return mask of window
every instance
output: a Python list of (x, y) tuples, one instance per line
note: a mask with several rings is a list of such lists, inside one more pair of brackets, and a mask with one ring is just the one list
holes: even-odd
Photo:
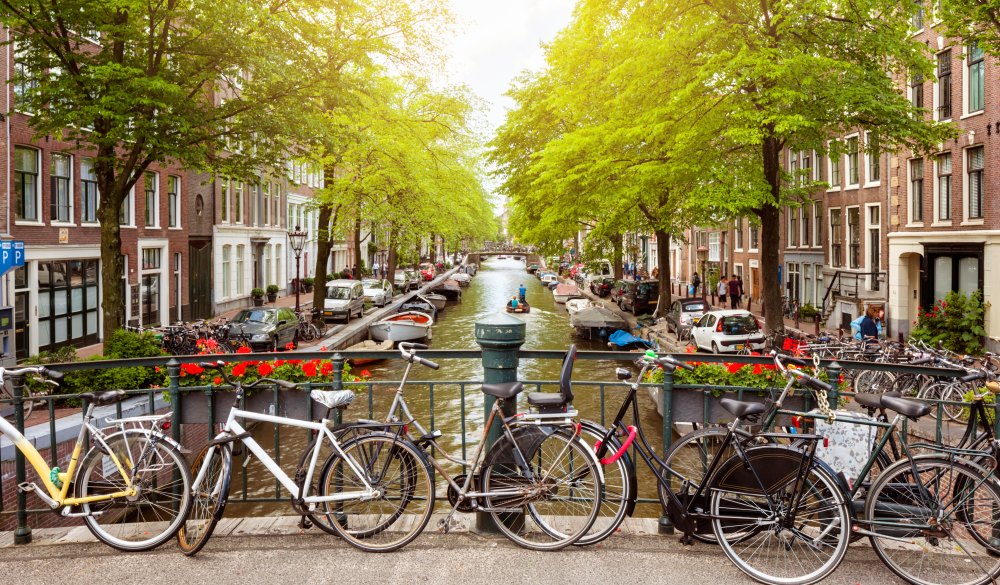
[(796, 213), (800, 215), (800, 222), (802, 233), (800, 242), (802, 247), (806, 247), (810, 245), (811, 240), (810, 227), (811, 223), (810, 212), (811, 205), (807, 204), (800, 208)]
[(812, 166), (812, 151), (803, 151), (800, 155), (800, 165), (802, 172), (802, 182), (805, 183), (815, 180), (813, 167)]
[(739, 251), (743, 251), (743, 224), (742, 220), (738, 220), (734, 228), (734, 249)]
[(15, 108), (21, 112), (28, 112), (21, 104), (33, 89), (37, 87), (37, 80), (31, 77), (28, 67), (24, 62), (26, 58), (23, 48), (18, 47), (15, 42), (14, 55), (14, 75), (13, 84), (14, 88)]
[(274, 279), (272, 282), (282, 286), (285, 281), (282, 265), (283, 255), (283, 247), (281, 244), (277, 244), (275, 248), (275, 272)]
[(984, 53), (977, 43), (974, 43), (967, 48), (967, 76), (968, 82), (967, 93), (968, 99), (967, 104), (969, 113), (977, 112), (984, 109)]
[(172, 175), (168, 177), (168, 227), (180, 227), (180, 177)]
[(158, 187), (159, 189), (157, 173), (148, 172), (144, 174), (144, 184), (145, 226), (158, 227)]
[(813, 276), (813, 265), (804, 263), (802, 266), (803, 294), (802, 301), (805, 305), (805, 303), (813, 304), (814, 300)]
[(937, 156), (937, 217), (938, 220), (950, 220), (952, 207), (952, 158), (951, 153), (944, 153)]
[(243, 205), (244, 182), (240, 181), (235, 181), (233, 184), (232, 211), (233, 217), (236, 224), (243, 224), (243, 217), (242, 213)]
[(866, 134), (866, 146), (865, 157), (867, 169), (867, 183), (872, 184), (879, 183), (880, 179), (880, 150), (877, 136), (868, 131)]
[(786, 290), (789, 298), (794, 300), (801, 301), (800, 294), (800, 268), (798, 263), (790, 262), (787, 265), (787, 271)]
[(831, 261), (832, 267), (837, 268), (842, 266), (842, 245), (840, 241), (841, 213), (841, 209), (830, 209), (830, 239)]
[(245, 245), (241, 244), (236, 246), (236, 290), (237, 296), (242, 296), (245, 294), (244, 285), (244, 259)]
[(134, 224), (133, 206), (134, 194), (134, 187), (133, 187), (123, 201), (120, 209), (119, 220), (121, 225), (133, 226)]
[(269, 212), (271, 204), (271, 193), (270, 182), (266, 181), (262, 184), (261, 188), (263, 192), (262, 197), (261, 213), (260, 217), (261, 221), (260, 225), (270, 225), (270, 214)]
[(831, 187), (840, 187), (840, 155), (835, 156), (831, 156), (828, 161), (830, 170), (829, 175), (829, 183)]
[(69, 223), (73, 221), (71, 204), (72, 200), (71, 183), (71, 178), (72, 159), (69, 155), (54, 153), (51, 158), (51, 176), (52, 189), (51, 198), (51, 221), (56, 222)]
[(917, 108), (924, 108), (923, 89), (923, 75), (918, 72), (914, 72), (911, 74), (910, 87), (910, 100), (913, 106)]
[(230, 264), (231, 260), (231, 250), (232, 246), (228, 245), (224, 245), (222, 248), (222, 281), (223, 287), (222, 294), (223, 298), (229, 298), (232, 296), (231, 273), (231, 268)]
[(847, 138), (847, 169), (848, 173), (847, 182), (847, 186), (857, 186), (859, 183), (859, 140), (857, 136)]
[(274, 226), (281, 226), (281, 217), (280, 213), (281, 207), (281, 182), (275, 182), (272, 191), (273, 195), (272, 214), (272, 222)]
[(823, 217), (822, 210), (822, 203), (818, 201), (813, 203), (813, 218), (814, 228), (812, 245), (815, 247), (822, 247), (822, 221)]
[(952, 116), (952, 89), (951, 66), (952, 61), (951, 50), (949, 49), (937, 55), (937, 99), (938, 103), (937, 107), (938, 117), (939, 120), (949, 120)]
[(38, 176), (39, 170), (38, 151), (30, 148), (15, 147), (15, 193), (16, 203), (15, 216), (17, 220), (34, 221), (39, 221), (39, 185)]
[(857, 269), (861, 267), (860, 258), (860, 211), (858, 207), (851, 207), (847, 209), (848, 218), (849, 258), (849, 267), (853, 269)]
[(911, 26), (914, 31), (918, 31), (924, 29), (924, 8), (922, 0), (916, 0), (914, 4), (913, 12), (911, 16)]
[(984, 189), (983, 180), (984, 158), (984, 146), (967, 149), (968, 197), (968, 215), (969, 219), (983, 219)]
[[(265, 245), (263, 248), (264, 258), (263, 269), (264, 279), (271, 280), (272, 271), (272, 245)], [(266, 284), (272, 284), (271, 282), (267, 282)]]
[(37, 271), (38, 302), (35, 308), (38, 318), (38, 336), (39, 350), (51, 350), (67, 346), (81, 347), (99, 342), (98, 326), (100, 305), (99, 284), (99, 261), (94, 259), (52, 262), (46, 261), (38, 262)]
[(230, 189), (230, 179), (223, 178), (220, 182), (221, 186), (220, 209), (220, 223), (230, 223), (230, 200), (231, 196)]
[(880, 208), (877, 204), (867, 208), (868, 212), (868, 233), (869, 237), (868, 248), (868, 269), (872, 275), (869, 278), (869, 289), (875, 291), (879, 291), (879, 280), (877, 274), (880, 270), (881, 237), (880, 236)]
[(140, 292), (141, 306), (140, 323), (144, 325), (152, 325), (159, 324), (160, 320), (161, 276), (160, 272), (161, 264), (161, 250), (157, 248), (143, 248), (140, 279), (141, 288)]
[(787, 247), (794, 247), (798, 245), (798, 225), (797, 221), (798, 211), (796, 208), (792, 208), (786, 207), (787, 227)]
[(910, 222), (923, 222), (923, 205), (924, 201), (923, 192), (923, 159), (912, 159), (910, 163)]
[(720, 234), (717, 232), (712, 232), (708, 234), (708, 261), (713, 262), (717, 262), (721, 261), (720, 240)]
[(85, 222), (93, 223), (97, 221), (96, 212), (99, 200), (99, 196), (96, 177), (93, 166), (93, 159), (84, 157), (81, 161), (81, 222)]

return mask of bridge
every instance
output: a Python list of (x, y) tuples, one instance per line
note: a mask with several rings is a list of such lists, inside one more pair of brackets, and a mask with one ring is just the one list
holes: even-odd
[(541, 256), (536, 253), (530, 253), (507, 251), (479, 251), (469, 253), (466, 259), (466, 263), (473, 264), (479, 264), (482, 257), (487, 256), (497, 256), (502, 255), (523, 258), (526, 266), (533, 264), (541, 266), (545, 265)]

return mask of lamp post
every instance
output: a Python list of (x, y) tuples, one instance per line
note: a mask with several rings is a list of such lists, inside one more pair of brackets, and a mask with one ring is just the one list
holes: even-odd
[(294, 254), (296, 262), (296, 300), (295, 309), (298, 314), (300, 308), (300, 292), (301, 288), (300, 267), (300, 259), (307, 235), (307, 231), (303, 230), (297, 224), (294, 229), (288, 232), (288, 238)]

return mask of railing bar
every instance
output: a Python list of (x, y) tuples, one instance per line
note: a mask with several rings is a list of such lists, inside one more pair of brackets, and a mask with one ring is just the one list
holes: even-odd
[(599, 386), (600, 415), (600, 423), (602, 427), (606, 426), (606, 388), (605, 383), (601, 382)]
[[(273, 432), (274, 438), (274, 459), (276, 464), (280, 467), (281, 460), (280, 435), (281, 425), (275, 423)], [(272, 391), (273, 401), (273, 412), (277, 414), (280, 413), (279, 402), (279, 387), (275, 384)], [(281, 498), (281, 485), (279, 480), (275, 476), (275, 498)]]
[[(466, 394), (466, 385), (463, 381), (460, 385), (460, 398), (461, 442), (462, 460), (467, 461), (466, 425), (466, 406), (465, 402)], [(468, 472), (467, 466), (463, 464), (463, 474)]]
[(432, 382), (428, 384), (429, 402), (429, 416), (430, 430), (432, 433), (435, 429), (435, 421), (434, 398), (434, 390), (435, 384)]
[[(58, 465), (58, 445), (55, 440), (56, 434), (56, 422), (54, 400), (50, 398), (47, 401), (48, 420), (49, 426), (50, 448), (49, 446), (50, 454), (51, 466), (54, 467)], [(0, 494), (0, 499), (2, 499), (2, 494)]]

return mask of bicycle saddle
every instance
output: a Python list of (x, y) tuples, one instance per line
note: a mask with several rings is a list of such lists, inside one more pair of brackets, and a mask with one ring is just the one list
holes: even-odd
[(882, 400), (883, 396), (888, 397), (898, 398), (901, 396), (899, 392), (895, 391), (890, 391), (882, 394), (861, 393), (855, 395), (855, 401), (861, 406), (870, 409), (883, 408)]
[(99, 393), (88, 392), (79, 394), (79, 397), (93, 403), (95, 406), (102, 406), (112, 404), (124, 400), (127, 396), (123, 390), (112, 390)]
[(732, 399), (722, 398), (720, 401), (721, 406), (733, 415), (740, 418), (745, 416), (763, 413), (766, 409), (765, 404), (756, 402), (744, 402)]
[(931, 409), (930, 404), (907, 399), (883, 395), (881, 401), (882, 406), (915, 420), (929, 413)]
[(316, 390), (312, 390), (310, 394), (311, 398), (317, 402), (328, 408), (339, 408), (346, 407), (354, 401), (355, 395), (353, 391), (349, 390), (332, 391)]
[(520, 382), (511, 382), (505, 383), (483, 384), (481, 388), (483, 393), (497, 398), (504, 399), (513, 397), (519, 394), (523, 389), (523, 384)]

